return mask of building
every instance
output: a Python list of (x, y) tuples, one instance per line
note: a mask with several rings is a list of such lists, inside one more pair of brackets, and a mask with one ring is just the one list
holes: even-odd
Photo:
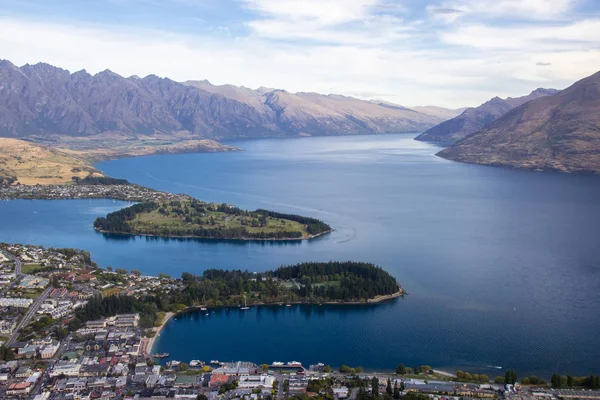
[(214, 370), (213, 373), (218, 374), (222, 374), (232, 376), (237, 376), (254, 374), (258, 369), (257, 365), (250, 362), (245, 362), (240, 361), (232, 363), (224, 363), (221, 367)]
[(139, 314), (119, 314), (121, 315), (117, 315), (114, 324), (117, 327), (137, 327), (139, 323)]
[(23, 396), (29, 394), (33, 386), (31, 383), (27, 382), (22, 382), (24, 383), (14, 383), (9, 385), (7, 389), (6, 394), (10, 396)]
[(269, 375), (264, 374), (262, 375), (244, 375), (239, 377), (238, 384), (239, 388), (253, 389), (262, 388), (272, 388), (275, 378)]

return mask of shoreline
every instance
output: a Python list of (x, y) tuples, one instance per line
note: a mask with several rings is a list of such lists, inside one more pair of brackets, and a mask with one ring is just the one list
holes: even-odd
[[(197, 311), (204, 307), (210, 309), (239, 308), (234, 305), (209, 306), (207, 305), (199, 305), (195, 306), (189, 306), (175, 313), (173, 312), (167, 312), (160, 326), (152, 328), (155, 333), (154, 337), (150, 338), (145, 337), (141, 339), (140, 354), (147, 356), (154, 354), (154, 348), (156, 341), (162, 330), (169, 320), (176, 316), (190, 312)], [(354, 305), (362, 305), (377, 304), (403, 297), (406, 293), (402, 287), (398, 292), (388, 295), (378, 296), (372, 299), (367, 299), (366, 302), (360, 301), (338, 302), (332, 302), (314, 303), (295, 301), (297, 302), (289, 302), (285, 303), (290, 305), (323, 305), (330, 306), (337, 305), (341, 306)], [(284, 303), (254, 303), (247, 306), (249, 307), (285, 306)]]
[(143, 344), (140, 345), (140, 354), (147, 355), (152, 355), (154, 346), (157, 338), (164, 327), (170, 319), (180, 313), (168, 312), (165, 315), (161, 324), (159, 327), (153, 327), (152, 329), (155, 333), (153, 337), (149, 338), (145, 337), (141, 339)]
[(164, 235), (159, 235), (139, 233), (134, 233), (114, 232), (102, 230), (95, 227), (92, 228), (98, 233), (107, 234), (122, 235), (134, 237), (137, 236), (170, 239), (191, 239), (214, 240), (226, 240), (248, 242), (256, 241), (258, 242), (281, 241), (295, 241), (293, 242), (309, 241), (316, 238), (333, 232), (333, 229), (314, 235), (308, 237), (292, 238), (267, 238), (263, 239), (259, 238), (221, 238), (197, 236)]

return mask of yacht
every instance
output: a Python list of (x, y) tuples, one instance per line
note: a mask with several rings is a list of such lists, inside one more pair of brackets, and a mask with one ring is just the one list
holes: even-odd
[(249, 307), (247, 306), (246, 297), (244, 294), (244, 307), (241, 307), (240, 310), (249, 310)]

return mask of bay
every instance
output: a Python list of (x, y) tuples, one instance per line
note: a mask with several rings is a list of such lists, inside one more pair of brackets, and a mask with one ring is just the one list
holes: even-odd
[(245, 141), (231, 142), (245, 151), (232, 153), (165, 155), (109, 161), (98, 166), (107, 174), (161, 190), (190, 194), (202, 200), (231, 203), (247, 209), (264, 208), (312, 216), (325, 220), (337, 230), (331, 234), (309, 242), (254, 242), (181, 240), (114, 236), (95, 233), (91, 227), (94, 218), (127, 204), (108, 200), (57, 201), (12, 201), (0, 203), (0, 241), (85, 248), (100, 265), (140, 270), (147, 274), (168, 273), (176, 277), (183, 271), (198, 273), (208, 268), (233, 268), (259, 271), (308, 260), (357, 260), (375, 262), (396, 276), (410, 295), (398, 301), (373, 307), (294, 307), (281, 310), (217, 311), (207, 317), (193, 313), (169, 322), (157, 343), (159, 351), (168, 351), (178, 359), (245, 359), (259, 362), (292, 361), (359, 365), (371, 369), (390, 369), (400, 362), (495, 373), (493, 366), (516, 368), (521, 375), (535, 373), (546, 376), (554, 372), (578, 374), (599, 373), (600, 292), (600, 181), (599, 177), (527, 172), (459, 164), (434, 157), (437, 146), (413, 141), (414, 134)]

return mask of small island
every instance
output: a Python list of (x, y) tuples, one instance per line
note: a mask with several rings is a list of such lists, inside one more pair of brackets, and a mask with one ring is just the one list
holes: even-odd
[(332, 227), (317, 219), (291, 214), (283, 214), (265, 210), (247, 211), (225, 204), (208, 203), (188, 197), (146, 202), (131, 206), (96, 219), (93, 226), (99, 232), (148, 236), (214, 239), (260, 240), (299, 240), (310, 239), (331, 232)]

